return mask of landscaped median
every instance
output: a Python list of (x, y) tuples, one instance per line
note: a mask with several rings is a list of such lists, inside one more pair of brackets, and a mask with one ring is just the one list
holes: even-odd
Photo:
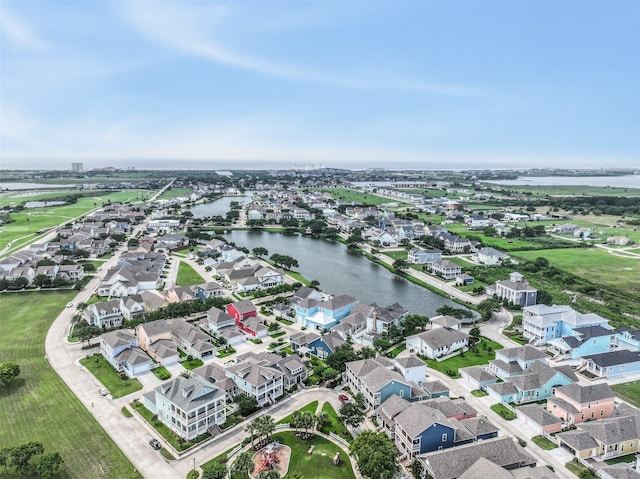
[(504, 419), (508, 421), (512, 420), (516, 418), (516, 414), (504, 405), (502, 404), (495, 404), (491, 406), (490, 407), (490, 408)]
[(81, 359), (80, 363), (92, 373), (104, 387), (108, 389), (113, 399), (122, 397), (142, 389), (143, 387), (139, 380), (135, 378), (130, 378), (117, 372), (100, 354), (95, 354)]

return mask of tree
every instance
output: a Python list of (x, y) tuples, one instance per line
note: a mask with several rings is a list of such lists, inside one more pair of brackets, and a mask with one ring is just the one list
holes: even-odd
[(276, 470), (270, 469), (272, 470), (264, 470), (259, 473), (256, 477), (256, 479), (280, 479), (280, 472)]
[(351, 361), (357, 360), (358, 356), (351, 345), (347, 343), (344, 343), (336, 348), (332, 354), (327, 358), (325, 362), (327, 366), (332, 368), (342, 373), (346, 370), (345, 363)]
[(225, 465), (218, 462), (214, 462), (214, 463), (206, 465), (202, 467), (202, 479), (225, 479), (227, 473), (227, 469)]
[(269, 253), (267, 249), (263, 247), (256, 247), (252, 249), (253, 256), (254, 255), (261, 258), (268, 255)]
[(20, 445), (11, 449), (10, 456), (11, 456), (12, 464), (19, 469), (23, 470), (27, 468), (33, 456), (43, 454), (44, 449), (41, 443), (30, 442)]
[(35, 468), (39, 475), (43, 478), (50, 478), (55, 476), (58, 472), (61, 466), (64, 461), (59, 453), (55, 452), (56, 453), (45, 453), (40, 456), (35, 466)]
[(340, 421), (347, 425), (354, 427), (358, 427), (363, 421), (365, 417), (365, 410), (364, 399), (361, 393), (359, 393), (354, 396), (354, 401), (341, 405), (339, 412), (339, 417)]
[(20, 375), (20, 368), (18, 364), (13, 362), (5, 362), (0, 364), (0, 388), (5, 386), (15, 379)]
[(247, 416), (251, 414), (257, 410), (259, 405), (257, 399), (253, 396), (241, 394), (234, 398), (234, 400), (238, 406), (238, 411), (241, 416)]
[(397, 270), (401, 271), (407, 269), (409, 266), (408, 261), (403, 259), (399, 259), (394, 261), (392, 267)]
[(52, 283), (51, 279), (46, 275), (42, 274), (37, 274), (39, 275), (36, 275), (33, 282), (34, 286), (41, 288), (44, 287), (50, 287)]
[(480, 341), (481, 332), (479, 327), (475, 326), (469, 332), (469, 345), (472, 346), (476, 344)]
[(350, 447), (351, 451), (355, 457), (358, 467), (363, 476), (373, 479), (393, 479), (400, 472), (400, 468), (396, 461), (397, 451), (388, 436), (383, 432), (364, 431), (355, 438)]
[(253, 455), (250, 451), (245, 451), (238, 455), (236, 459), (233, 463), (231, 468), (232, 472), (245, 476), (253, 471), (254, 468)]
[(538, 290), (536, 298), (536, 303), (539, 304), (552, 305), (553, 303), (553, 298), (551, 294), (547, 291), (545, 290)]

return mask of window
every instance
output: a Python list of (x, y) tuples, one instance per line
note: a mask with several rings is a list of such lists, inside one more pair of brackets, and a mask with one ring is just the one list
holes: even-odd
[(440, 442), (446, 442), (447, 440), (447, 433), (443, 433), (445, 434), (442, 434), (442, 441)]
[(399, 397), (403, 398), (404, 396), (404, 390), (400, 390), (399, 393)]
[(604, 411), (605, 410), (601, 409), (600, 414), (602, 416), (604, 416)]

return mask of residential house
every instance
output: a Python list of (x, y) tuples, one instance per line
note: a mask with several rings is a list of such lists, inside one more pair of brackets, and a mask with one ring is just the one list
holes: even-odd
[(556, 388), (552, 397), (547, 400), (547, 411), (569, 424), (575, 425), (587, 421), (606, 418), (612, 415), (614, 411), (615, 401), (615, 394), (611, 389), (607, 383), (600, 383), (584, 386), (575, 383)]
[(162, 292), (162, 294), (169, 304), (179, 303), (182, 302), (191, 301), (196, 297), (193, 291), (190, 287), (182, 286), (175, 286)]
[(606, 242), (610, 245), (623, 246), (627, 246), (628, 245), (630, 241), (628, 237), (622, 236), (610, 236), (612, 237), (607, 237)]
[(615, 341), (617, 346), (631, 351), (640, 351), (640, 329), (631, 329), (627, 327), (620, 327), (616, 332), (616, 337)]
[(192, 356), (201, 360), (213, 357), (216, 353), (217, 349), (212, 343), (212, 337), (207, 334), (195, 326), (182, 319), (176, 318), (168, 321), (172, 334), (174, 340), (183, 351)]
[(463, 273), (464, 274), (457, 275), (455, 278), (455, 282), (456, 286), (461, 286), (473, 284), (475, 280), (471, 275)]
[(617, 339), (618, 335), (612, 330), (599, 326), (587, 326), (573, 329), (572, 335), (559, 338), (554, 338), (548, 341), (548, 351), (555, 354), (555, 359), (578, 359), (588, 355), (604, 353), (618, 347)]
[(190, 440), (207, 432), (212, 433), (219, 431), (219, 426), (226, 422), (226, 413), (225, 392), (214, 385), (205, 381), (196, 375), (190, 378), (179, 376), (160, 385), (153, 391), (144, 395), (144, 405), (165, 425), (183, 439)]
[(551, 434), (559, 432), (562, 430), (564, 425), (563, 420), (550, 413), (542, 406), (538, 404), (521, 405), (516, 410), (517, 417), (523, 421), (527, 425), (534, 427), (539, 435)]
[(598, 473), (601, 479), (640, 479), (640, 458), (636, 457), (636, 464), (635, 468), (630, 464), (624, 462), (603, 467), (598, 470)]
[(500, 251), (490, 247), (483, 247), (474, 254), (472, 258), (476, 263), (489, 266), (494, 265), (498, 265), (510, 257), (508, 255)]
[(118, 327), (122, 325), (123, 316), (120, 307), (120, 298), (107, 301), (90, 304), (83, 313), (83, 318), (88, 324), (100, 327), (104, 329)]
[(421, 462), (428, 474), (434, 479), (456, 479), (460, 478), (477, 464), (480, 459), (491, 462), (504, 470), (511, 471), (520, 468), (533, 468), (536, 464), (536, 460), (511, 437), (500, 437), (477, 442), (439, 451), (435, 451), (424, 454), (416, 455), (417, 459)]
[(226, 393), (225, 401), (230, 401), (240, 393), (234, 380), (227, 376), (225, 369), (214, 363), (209, 363), (193, 370), (193, 374), (214, 385)]
[(458, 319), (448, 315), (442, 315), (431, 318), (430, 323), (432, 329), (443, 328), (447, 328), (451, 329), (460, 330), (462, 322)]
[(284, 394), (284, 373), (274, 368), (261, 365), (249, 360), (240, 362), (227, 368), (226, 373), (227, 377), (233, 379), (237, 386), (239, 393), (249, 395), (255, 397), (260, 407), (274, 402)]
[(334, 352), (337, 348), (345, 343), (345, 340), (335, 331), (329, 331), (331, 332), (319, 336), (307, 345), (306, 345), (310, 354), (324, 360)]
[(236, 320), (225, 312), (216, 307), (212, 307), (207, 312), (207, 316), (201, 320), (201, 326), (212, 334), (222, 336), (226, 340), (228, 345), (233, 346), (244, 341), (245, 336), (241, 333), (236, 325)]
[(556, 479), (556, 473), (547, 466), (525, 467), (512, 470), (508, 470), (484, 458), (480, 458), (466, 471), (460, 477), (460, 479), (485, 479), (489, 477), (497, 479)]
[(470, 240), (460, 237), (456, 235), (446, 233), (439, 236), (444, 242), (445, 251), (447, 250), (454, 254), (465, 253), (469, 252), (473, 249), (473, 245)]
[(537, 401), (551, 397), (555, 388), (562, 386), (568, 385), (577, 380), (570, 367), (565, 367), (553, 368), (539, 361), (534, 361), (524, 373), (508, 377), (504, 382), (487, 385), (486, 390), (491, 397), (496, 400), (503, 403), (524, 403)]
[(214, 297), (220, 297), (224, 295), (224, 288), (220, 283), (216, 282), (206, 282), (206, 283), (199, 285), (194, 286), (194, 294), (197, 299), (203, 300)]
[(498, 378), (493, 374), (488, 371), (486, 367), (482, 366), (471, 366), (463, 368), (459, 368), (459, 372), (462, 378), (472, 385), (474, 389), (478, 389), (482, 391), (486, 391), (486, 387), (497, 382)]
[(385, 307), (378, 306), (375, 302), (371, 306), (372, 308), (371, 315), (367, 317), (367, 321), (366, 326), (368, 331), (374, 332), (379, 334), (383, 334), (387, 332), (391, 326), (399, 327), (408, 311), (408, 310), (397, 302), (393, 304)]
[(575, 430), (560, 433), (555, 436), (559, 445), (564, 446), (579, 459), (593, 458), (598, 461), (602, 461), (617, 457), (636, 453), (640, 451), (640, 417), (636, 415), (610, 417), (596, 421), (580, 423)]
[(460, 330), (443, 327), (439, 327), (406, 338), (406, 348), (424, 355), (430, 359), (435, 359), (455, 354), (465, 350), (468, 346), (468, 335)]
[(500, 281), (496, 281), (494, 288), (487, 288), (487, 294), (492, 295), (496, 295), (498, 298), (506, 300), (514, 305), (525, 306), (531, 306), (536, 304), (537, 298), (537, 289), (531, 286), (519, 272), (512, 272), (509, 276), (509, 280)]
[(138, 339), (139, 347), (149, 355), (156, 362), (165, 366), (177, 363), (179, 358), (179, 353), (170, 328), (166, 320), (151, 321), (153, 322), (142, 323), (136, 326), (136, 335)]
[(61, 276), (68, 281), (73, 282), (82, 280), (84, 276), (84, 266), (77, 264), (73, 264), (71, 265), (59, 265), (58, 270), (58, 275)]
[(227, 305), (226, 308), (227, 313), (235, 319), (236, 326), (244, 333), (253, 337), (265, 337), (268, 333), (268, 328), (264, 325), (262, 321), (257, 318), (257, 309), (253, 303), (249, 300), (243, 300)]
[(504, 379), (525, 373), (534, 363), (539, 362), (547, 364), (549, 358), (545, 353), (529, 345), (510, 348), (498, 349), (495, 353), (495, 359), (489, 362), (489, 371), (499, 378)]
[(442, 260), (442, 251), (435, 249), (429, 249), (427, 250), (420, 248), (415, 247), (408, 251), (407, 261), (412, 264), (430, 264)]
[(319, 301), (308, 298), (296, 303), (295, 308), (297, 322), (301, 325), (320, 330), (331, 328), (337, 324), (343, 319), (348, 316), (358, 300), (352, 296), (346, 295), (340, 295), (335, 297), (331, 297), (323, 301)]
[(610, 377), (618, 375), (640, 371), (640, 352), (629, 351), (624, 349), (597, 354), (589, 355), (581, 358), (581, 364), (578, 370), (585, 370), (594, 375), (600, 377)]
[(550, 339), (573, 335), (573, 329), (580, 328), (591, 326), (599, 326), (609, 329), (608, 320), (596, 314), (592, 313), (583, 314), (574, 310), (569, 306), (548, 306), (541, 304), (522, 308), (523, 320), (523, 336), (529, 340), (533, 345), (545, 345)]
[(144, 316), (148, 309), (142, 295), (136, 294), (137, 295), (125, 296), (120, 298), (120, 311), (122, 315), (125, 320), (130, 320), (135, 318)]
[(101, 334), (100, 339), (100, 351), (103, 357), (113, 366), (116, 371), (126, 373), (128, 377), (134, 377), (139, 374), (148, 371), (151, 365), (151, 360), (143, 351), (138, 348), (138, 342), (136, 337), (131, 330), (121, 329)]
[(574, 232), (581, 229), (581, 227), (577, 225), (568, 223), (566, 224), (558, 225), (554, 225), (552, 228), (552, 232), (562, 234), (574, 234)]
[(455, 278), (462, 273), (462, 269), (460, 265), (448, 260), (441, 260), (430, 264), (431, 271), (435, 274), (445, 279), (450, 280)]

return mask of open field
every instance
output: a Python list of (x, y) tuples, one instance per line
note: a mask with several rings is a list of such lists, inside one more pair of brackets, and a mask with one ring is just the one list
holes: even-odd
[(543, 257), (548, 259), (551, 265), (570, 272), (578, 276), (583, 276), (593, 282), (598, 283), (617, 286), (624, 290), (640, 290), (640, 259), (618, 257), (609, 253), (603, 249), (595, 248), (538, 250), (534, 251), (522, 251), (512, 254), (516, 257), (525, 260), (534, 260), (538, 257)]
[(390, 203), (405, 203), (399, 200), (382, 197), (345, 188), (333, 188), (321, 190), (330, 193), (333, 198), (349, 202), (358, 202), (369, 205), (378, 205)]
[(640, 407), (640, 381), (633, 382), (613, 385), (611, 387), (618, 396), (624, 400), (637, 407)]
[(623, 196), (627, 197), (636, 196), (640, 196), (640, 190), (632, 188), (598, 187), (594, 186), (563, 185), (547, 186), (519, 185), (515, 186), (511, 185), (492, 185), (501, 188), (516, 192), (530, 192), (535, 196), (589, 196)]
[(204, 283), (205, 281), (188, 263), (181, 261), (179, 267), (176, 283), (179, 286), (190, 286)]
[(189, 188), (173, 188), (168, 190), (167, 190), (160, 195), (157, 199), (159, 200), (164, 199), (171, 199), (176, 198), (182, 196), (186, 196), (193, 192), (193, 189)]
[(139, 474), (134, 472), (133, 466), (82, 404), (78, 400), (45, 360), (44, 341), (49, 325), (77, 292), (53, 292), (2, 294), (0, 305), (0, 362), (13, 361), (20, 364), (21, 376), (0, 398), (0, 416), (2, 420), (0, 439), (0, 448), (13, 446), (30, 441), (42, 442), (46, 452), (59, 452), (65, 461), (62, 467), (60, 477), (81, 479), (113, 477), (124, 478), (140, 478)]
[(37, 232), (46, 229), (59, 226), (79, 216), (86, 214), (92, 210), (100, 207), (107, 202), (130, 201), (137, 201), (138, 197), (149, 195), (150, 191), (142, 190), (128, 190), (111, 193), (103, 196), (98, 194), (94, 196), (79, 198), (75, 204), (27, 209), (11, 214), (13, 222), (3, 225), (0, 229), (0, 250), (4, 248), (9, 242), (13, 242), (12, 247), (22, 246), (37, 242), (38, 238)]

